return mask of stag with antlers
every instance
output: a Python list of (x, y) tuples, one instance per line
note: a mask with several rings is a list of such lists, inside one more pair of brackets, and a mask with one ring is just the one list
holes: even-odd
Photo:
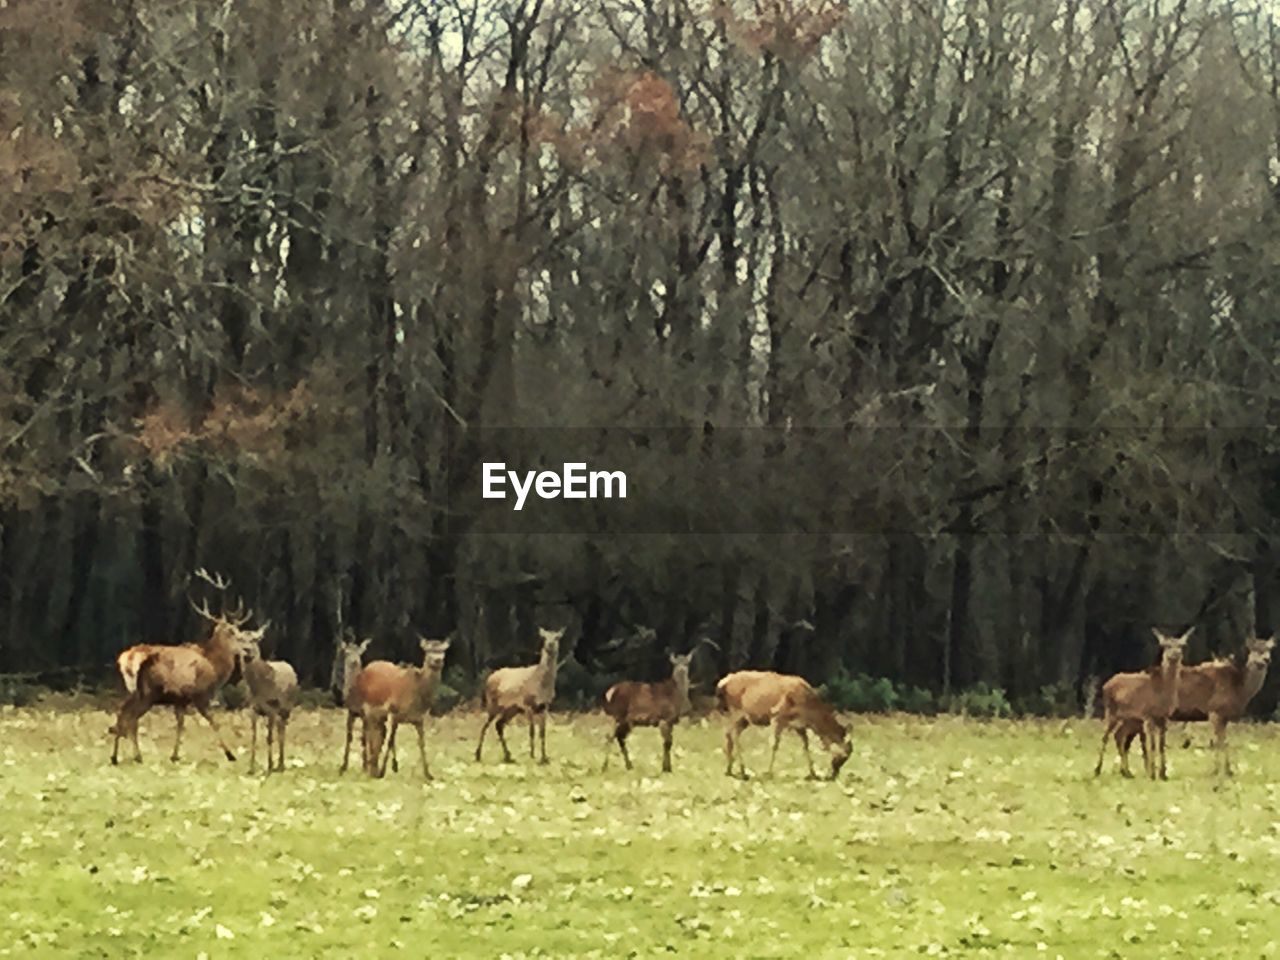
[[(253, 631), (244, 628), (253, 615), (240, 599), (233, 611), (214, 614), (205, 600), (199, 606), (188, 598), (196, 612), (212, 624), (210, 635), (201, 643), (178, 646), (152, 645), (137, 667), (133, 689), (120, 708), (116, 721), (109, 731), (115, 736), (111, 761), (117, 764), (120, 739), (127, 736), (132, 739), (136, 761), (142, 762), (138, 739), (138, 722), (154, 705), (174, 706), (176, 719), (176, 738), (171, 760), (179, 759), (185, 712), (193, 708), (210, 724), (228, 761), (236, 758), (224, 740), (210, 710), (214, 697), (232, 673), (238, 656), (258, 656), (258, 646), (270, 621)], [(225, 577), (211, 575), (202, 568), (195, 575), (219, 591), (225, 591), (230, 583)]]

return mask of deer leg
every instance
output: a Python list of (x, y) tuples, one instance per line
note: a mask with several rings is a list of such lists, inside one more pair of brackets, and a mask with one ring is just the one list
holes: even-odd
[(742, 779), (746, 779), (745, 765), (741, 757), (740, 742), (740, 735), (749, 723), (745, 718), (739, 718), (726, 729), (726, 753), (728, 757), (728, 764), (726, 774), (733, 776), (733, 760), (736, 755), (738, 760), (740, 772)]
[(615, 729), (606, 735), (605, 748), (602, 764), (601, 771), (603, 773), (607, 772), (609, 760), (612, 748), (612, 744), (616, 739), (619, 728), (615, 720)]
[(134, 747), (135, 761), (140, 763), (142, 758), (138, 741), (138, 721), (141, 715), (146, 712), (145, 708), (139, 711), (140, 701), (135, 693), (130, 695), (121, 706), (113, 730), (115, 736), (111, 758), (112, 765), (118, 764), (118, 749), (120, 740), (126, 735), (130, 736)]
[(283, 772), (285, 765), (285, 736), (289, 715), (288, 713), (284, 713), (279, 717), (278, 724), (278, 731), (279, 757), (277, 767), (279, 771)]
[[(394, 773), (398, 773), (399, 769), (398, 762), (398, 756), (396, 752), (394, 730), (400, 725), (398, 720), (393, 727), (393, 734), (389, 740), (388, 749), (388, 753), (392, 771)], [(386, 763), (384, 758), (383, 769), (384, 775)]]
[(478, 744), (475, 753), (475, 760), (480, 763), (482, 756), (482, 750), (483, 744), (487, 730), (494, 720), (494, 714), (490, 713), (487, 717), (485, 722), (482, 728)]
[(497, 718), (495, 725), (495, 731), (497, 734), (503, 750), (503, 763), (510, 763), (515, 762), (511, 754), (506, 740), (504, 731), (506, 726), (509, 721), (509, 716), (504, 713)]
[(365, 747), (365, 761), (364, 770), (371, 777), (380, 777), (380, 765), (379, 761), (382, 756), (384, 742), (387, 737), (387, 717), (378, 717), (365, 719), (365, 725), (367, 741)]
[(539, 730), (540, 764), (548, 764), (548, 760), (546, 748), (546, 732), (547, 718), (549, 711), (549, 706), (537, 712)]
[(1227, 776), (1232, 776), (1232, 771), (1226, 737), (1226, 720), (1220, 715), (1215, 714), (1210, 717), (1213, 730), (1215, 755), (1215, 773), (1221, 773)]
[(249, 772), (254, 773), (256, 766), (256, 747), (257, 725), (258, 716), (256, 710), (251, 710), (251, 755), (249, 765)]
[(1166, 752), (1167, 724), (1162, 725), (1161, 736), (1161, 773), (1162, 779), (1167, 779), (1167, 773), (1165, 763)]
[(808, 734), (804, 728), (799, 728), (795, 731), (800, 737), (804, 750), (807, 766), (808, 764), (808, 775), (809, 779), (818, 779), (818, 776), (814, 768), (811, 755)]
[(1119, 755), (1122, 759), (1122, 763), (1126, 763), (1126, 756), (1130, 751), (1133, 740), (1138, 736), (1140, 729), (1136, 731), (1131, 724), (1121, 724), (1116, 728), (1114, 736), (1116, 748)]
[(125, 711), (124, 707), (133, 699), (131, 694), (118, 711), (116, 721), (108, 731), (114, 735), (113, 743), (113, 747), (110, 760), (113, 765), (118, 765), (118, 749), (120, 740), (124, 734), (125, 726)]
[[(385, 776), (389, 759), (393, 755), (396, 736), (400, 722), (394, 714), (390, 717), (390, 731), (386, 743), (385, 753), (380, 750), (374, 753), (375, 758), (376, 776), (380, 778)], [(377, 764), (377, 757), (381, 752), (381, 763)]]
[(418, 738), (418, 745), (423, 768), (423, 772), (425, 780), (434, 780), (429, 770), (425, 747), (424, 721), (420, 719), (412, 725), (416, 728)]
[(1157, 721), (1151, 724), (1151, 738), (1156, 750), (1152, 750), (1151, 769), (1151, 780), (1169, 780), (1169, 774), (1165, 766), (1165, 732), (1170, 729), (1164, 721)]
[(726, 725), (724, 741), (724, 750), (726, 757), (727, 764), (726, 769), (726, 775), (732, 775), (732, 770), (734, 743), (732, 732), (733, 724)]
[[(1136, 723), (1141, 746), (1144, 772), (1148, 771), (1150, 762), (1149, 747), (1154, 750), (1154, 744), (1150, 744), (1146, 722), (1143, 720)], [(1128, 754), (1122, 754), (1121, 759), (1121, 775), (1131, 779), (1134, 775), (1130, 767)], [(1125, 723), (1118, 721), (1122, 729)]]
[[(1149, 761), (1148, 758), (1149, 744), (1143, 727), (1139, 726), (1136, 733), (1130, 732), (1126, 741), (1124, 753), (1126, 756), (1133, 739), (1137, 736), (1141, 747), (1144, 769)], [(1127, 767), (1127, 756), (1125, 763)]]
[(135, 712), (130, 721), (129, 730), (134, 749), (134, 758), (135, 762), (141, 764), (142, 758), (139, 741), (139, 725), (140, 717), (146, 713), (149, 707), (139, 711), (135, 707)]
[(361, 770), (366, 774), (370, 772), (370, 758), (371, 744), (373, 735), (372, 731), (373, 725), (369, 718), (362, 715), (361, 722), (362, 730), (361, 753)]
[(663, 757), (662, 768), (663, 772), (668, 773), (672, 772), (671, 755), (673, 736), (673, 727), (674, 725), (672, 721), (664, 721), (659, 725), (663, 746)]
[(211, 713), (209, 704), (205, 703), (194, 703), (196, 709), (212, 728), (225, 755), (228, 760), (234, 762), (236, 758), (234, 754), (227, 745), (218, 726)]
[(608, 761), (611, 750), (611, 742), (616, 742), (623, 757), (626, 769), (631, 770), (632, 766), (626, 746), (626, 740), (629, 735), (631, 728), (629, 724), (624, 721), (615, 723), (615, 728), (606, 740), (606, 750), (603, 770), (607, 768)]
[(1158, 733), (1158, 725), (1156, 721), (1151, 719), (1144, 719), (1143, 724), (1144, 735), (1150, 744), (1151, 751), (1149, 757), (1144, 750), (1144, 772), (1149, 779), (1156, 779), (1157, 773), (1159, 744)]
[(267, 714), (266, 719), (267, 762), (268, 760), (267, 773), (273, 772), (273, 765), (275, 748), (274, 741), (274, 735), (277, 718), (275, 714)]
[[(340, 768), (340, 774), (345, 773), (349, 765), (349, 757), (354, 726), (356, 719), (356, 714), (349, 711), (347, 716), (346, 731), (346, 740), (344, 750), (343, 762)], [(363, 743), (363, 730), (362, 732), (362, 745)]]
[(185, 714), (185, 708), (181, 706), (175, 706), (174, 709), (176, 724), (176, 735), (174, 747), (170, 758), (172, 762), (178, 762), (180, 754), (180, 748), (184, 728)]
[[(1098, 759), (1095, 769), (1095, 777), (1100, 776), (1102, 771), (1106, 751), (1108, 743), (1118, 726), (1118, 721), (1113, 718), (1107, 718)], [(1127, 756), (1122, 753), (1122, 770), (1127, 768)]]
[(768, 771), (768, 773), (771, 777), (774, 771), (774, 766), (782, 735), (785, 729), (785, 725), (779, 720), (775, 719), (773, 725), (773, 740)]

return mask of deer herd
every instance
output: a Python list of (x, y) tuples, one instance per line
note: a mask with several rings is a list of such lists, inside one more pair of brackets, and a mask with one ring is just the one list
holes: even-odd
[[(251, 722), (250, 771), (256, 767), (258, 717), (266, 721), (267, 772), (285, 770), (285, 730), (300, 693), (297, 674), (288, 662), (263, 659), (260, 645), (271, 621), (249, 630), (252, 614), (240, 601), (233, 610), (214, 613), (206, 601), (192, 607), (211, 625), (206, 640), (180, 645), (135, 645), (119, 653), (116, 663), (127, 694), (109, 731), (115, 737), (110, 762), (118, 764), (120, 740), (128, 736), (139, 763), (138, 722), (153, 706), (172, 706), (176, 725), (172, 760), (178, 761), (186, 712), (194, 709), (210, 724), (227, 759), (235, 761), (210, 710), (215, 697), (239, 665), (248, 691)], [(1145, 772), (1152, 778), (1167, 776), (1165, 744), (1169, 721), (1208, 721), (1212, 729), (1216, 772), (1232, 773), (1226, 741), (1226, 724), (1239, 719), (1265, 679), (1274, 639), (1249, 639), (1240, 655), (1189, 666), (1182, 663), (1192, 629), (1177, 637), (1155, 630), (1161, 657), (1149, 670), (1113, 675), (1101, 688), (1104, 730), (1095, 776), (1101, 774), (1108, 744), (1114, 739), (1123, 775), (1130, 778), (1129, 751), (1134, 738), (1140, 738)], [(424, 725), (434, 703), (450, 641), (420, 638), (421, 666), (406, 666), (383, 660), (362, 662), (371, 640), (358, 641), (349, 629), (336, 648), (330, 683), (346, 710), (346, 736), (340, 773), (348, 769), (355, 722), (361, 721), (362, 770), (376, 778), (398, 768), (394, 742), (402, 724), (415, 728), (424, 778), (432, 779), (426, 752)], [(852, 753), (849, 731), (833, 709), (803, 677), (746, 669), (725, 675), (715, 687), (715, 702), (726, 723), (724, 742), (727, 775), (747, 777), (738, 741), (748, 725), (772, 726), (771, 774), (784, 732), (794, 730), (803, 745), (810, 778), (818, 777), (810, 751), (810, 733), (820, 740), (830, 759), (829, 777), (834, 780)], [(506, 763), (513, 760), (504, 732), (511, 720), (523, 714), (529, 725), (529, 756), (547, 764), (546, 722), (555, 693), (562, 630), (540, 629), (541, 649), (536, 664), (495, 669), (485, 680), (481, 702), (485, 717), (473, 757), (480, 763), (486, 734), (493, 726)], [(601, 699), (604, 713), (612, 723), (602, 769), (606, 770), (614, 741), (628, 770), (633, 769), (626, 739), (635, 727), (658, 727), (663, 745), (662, 771), (670, 773), (674, 726), (690, 711), (690, 669), (697, 647), (683, 654), (670, 654), (671, 676), (658, 682), (623, 681), (610, 686)], [(195, 576), (221, 592), (229, 581), (200, 569)]]

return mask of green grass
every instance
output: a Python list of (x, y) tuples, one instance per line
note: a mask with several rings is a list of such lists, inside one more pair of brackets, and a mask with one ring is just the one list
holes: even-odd
[[(385, 956), (528, 956), (867, 957), (879, 956), (1266, 957), (1279, 955), (1280, 753), (1271, 727), (1235, 726), (1237, 777), (1219, 786), (1207, 750), (1172, 747), (1169, 783), (1091, 777), (1101, 725), (1096, 722), (974, 722), (955, 718), (854, 720), (855, 751), (838, 784), (806, 782), (796, 738), (784, 741), (776, 778), (726, 779), (716, 721), (696, 721), (677, 729), (674, 775), (657, 777), (660, 750), (654, 730), (632, 735), (636, 772), (625, 773), (616, 754), (602, 775), (604, 725), (600, 717), (552, 717), (547, 768), (529, 763), (525, 728), (512, 727), (513, 766), (470, 759), (480, 717), (458, 714), (432, 723), (428, 747), (437, 781), (422, 783), (412, 731), (401, 741), (402, 770), (381, 783), (338, 773), (344, 719), (334, 710), (305, 711), (292, 722), (290, 770), (270, 776), (247, 774), (247, 715), (220, 714), (233, 742), (246, 748), (234, 766), (221, 759), (208, 728), (189, 720), (183, 762), (169, 763), (173, 716), (157, 711), (143, 720), (144, 764), (108, 765), (107, 712), (4, 708), (0, 721), (0, 955), (239, 957)], [(764, 769), (768, 734), (756, 729), (744, 736), (749, 770)]]

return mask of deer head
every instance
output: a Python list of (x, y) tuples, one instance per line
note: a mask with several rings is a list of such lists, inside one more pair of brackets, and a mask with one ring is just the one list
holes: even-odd
[(672, 676), (679, 687), (688, 688), (690, 665), (697, 648), (683, 655), (672, 653), (668, 655), (672, 666)]
[(1180, 663), (1185, 653), (1186, 644), (1194, 632), (1195, 627), (1191, 627), (1182, 636), (1172, 636), (1165, 634), (1157, 628), (1153, 628), (1153, 632), (1161, 648), (1162, 663), (1172, 666)]
[(1275, 636), (1266, 639), (1252, 638), (1246, 641), (1247, 659), (1246, 664), (1247, 668), (1258, 669), (1266, 669), (1269, 664), (1271, 652), (1275, 645)]
[(344, 632), (344, 639), (340, 640), (336, 647), (330, 675), (330, 689), (337, 703), (341, 703), (348, 691), (351, 682), (362, 667), (362, 661), (364, 653), (371, 643), (371, 637), (357, 643), (355, 631), (348, 627)]
[(447, 651), (451, 643), (451, 639), (439, 640), (432, 640), (419, 635), (420, 647), (424, 655), (423, 668), (436, 673), (442, 672)]
[(848, 761), (852, 752), (852, 746), (846, 728), (837, 722), (836, 726), (843, 732), (843, 738), (828, 743), (828, 749), (831, 755), (831, 770), (830, 779), (835, 780), (844, 764)]
[[(254, 615), (252, 609), (246, 607), (242, 598), (238, 598), (235, 606), (231, 611), (224, 610), (215, 614), (210, 608), (207, 600), (202, 600), (198, 606), (188, 594), (188, 601), (196, 613), (213, 624), (215, 632), (219, 630), (228, 631), (232, 634), (232, 642), (238, 656), (251, 653), (260, 658), (260, 642), (271, 623), (268, 619), (256, 630), (247, 630), (243, 627)], [(194, 575), (224, 593), (230, 585), (229, 579), (221, 575), (213, 575), (200, 567)]]
[(566, 629), (550, 630), (539, 628), (539, 632), (542, 642), (541, 658), (544, 663), (556, 664), (559, 650), (560, 641)]

